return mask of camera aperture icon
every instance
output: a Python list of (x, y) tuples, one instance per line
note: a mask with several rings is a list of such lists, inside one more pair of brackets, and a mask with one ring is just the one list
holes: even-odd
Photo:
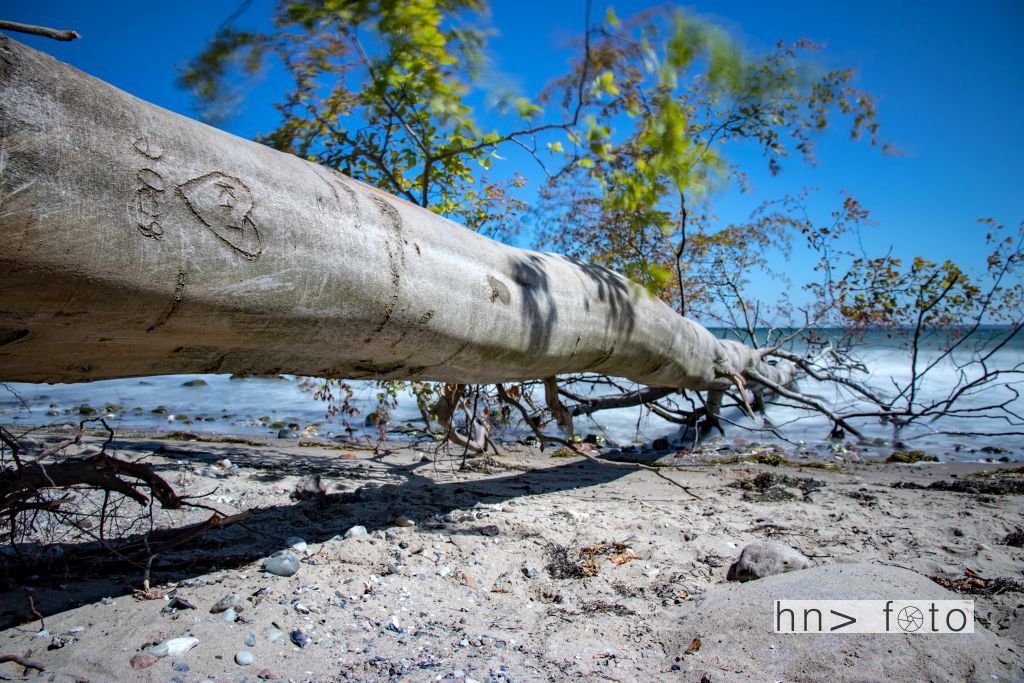
[(907, 606), (900, 610), (897, 616), (897, 625), (905, 632), (916, 632), (921, 628), (924, 622), (924, 616), (919, 608), (912, 606)]

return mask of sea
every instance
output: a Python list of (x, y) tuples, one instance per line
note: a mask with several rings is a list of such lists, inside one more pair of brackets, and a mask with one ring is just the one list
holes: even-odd
[[(1024, 336), (994, 325), (957, 338), (946, 332), (926, 333), (918, 342), (915, 362), (909, 331), (870, 331), (848, 345), (849, 335), (839, 330), (818, 330), (812, 343), (800, 342), (793, 351), (822, 355), (844, 349), (859, 365), (846, 376), (899, 408), (906, 406), (912, 383), (915, 407), (932, 406), (923, 418), (897, 431), (891, 422), (869, 414), (849, 419), (862, 438), (848, 434), (839, 440), (828, 417), (783, 397), (770, 398), (764, 415), (751, 418), (736, 404), (724, 409), (725, 436), (713, 439), (717, 443), (773, 444), (830, 459), (851, 451), (882, 455), (897, 450), (921, 450), (945, 460), (1024, 460)], [(116, 379), (74, 384), (0, 383), (0, 424), (21, 435), (39, 427), (78, 423), (84, 417), (103, 416), (116, 431), (175, 431), (205, 434), (295, 438), (290, 433), (325, 439), (341, 437), (376, 440), (380, 433), (363, 419), (377, 407), (378, 385), (365, 381), (350, 382), (354, 394), (348, 403), (358, 411), (346, 420), (328, 416), (328, 404), (313, 395), (319, 380), (294, 376), (252, 377), (189, 374)], [(643, 445), (663, 437), (679, 448), (692, 445), (692, 433), (640, 407), (606, 410), (592, 416), (575, 418), (577, 434), (602, 434), (607, 441), (622, 445)], [(804, 377), (796, 385), (802, 394), (840, 414), (875, 413), (878, 409), (845, 387)], [(404, 440), (423, 422), (412, 396), (400, 393), (391, 414), (389, 439)], [(499, 440), (527, 438), (532, 432), (514, 419), (494, 433)], [(596, 396), (610, 392), (606, 385), (583, 382), (574, 385), (574, 392)], [(787, 331), (757, 330), (761, 340), (773, 333), (772, 341), (785, 338)], [(687, 400), (675, 399), (682, 409), (691, 406)], [(636, 389), (636, 385), (620, 380), (619, 386)], [(918, 380), (911, 382), (916, 361)], [(953, 354), (944, 350), (957, 343)], [(732, 333), (714, 330), (723, 337)]]

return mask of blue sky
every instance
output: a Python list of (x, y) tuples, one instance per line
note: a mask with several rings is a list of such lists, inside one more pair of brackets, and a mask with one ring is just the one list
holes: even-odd
[[(878, 97), (882, 137), (904, 151), (903, 157), (884, 156), (866, 144), (850, 142), (841, 125), (819, 140), (817, 167), (809, 168), (793, 158), (779, 177), (771, 178), (757, 152), (743, 151), (730, 158), (749, 169), (756, 193), (749, 197), (726, 191), (717, 198), (718, 216), (725, 221), (741, 219), (762, 199), (792, 193), (807, 185), (820, 188), (812, 208), (827, 214), (844, 190), (858, 198), (871, 213), (873, 225), (862, 231), (867, 252), (925, 256), (936, 261), (948, 258), (980, 268), (984, 253), (978, 217), (991, 217), (1012, 227), (1024, 220), (1024, 66), (1024, 2), (987, 0), (975, 2), (872, 0), (853, 2), (759, 2), (739, 0), (682, 5), (724, 26), (752, 52), (766, 50), (778, 40), (809, 38), (826, 46), (818, 57), (825, 67), (855, 67), (859, 73), (857, 85)], [(84, 39), (70, 43), (15, 37), (146, 100), (187, 115), (194, 115), (189, 97), (174, 86), (177, 67), (200, 50), (205, 41), (240, 3), (188, 0), (164, 3), (7, 0), (0, 8), (0, 18), (79, 30)], [(494, 69), (512, 78), (529, 95), (563, 69), (570, 53), (565, 43), (583, 27), (583, 1), (493, 0), (491, 22), (498, 32), (490, 47)], [(249, 92), (241, 115), (224, 127), (246, 138), (273, 127), (275, 113), (271, 105), (283, 86), (274, 73)], [(236, 25), (249, 28), (266, 25), (272, 0), (256, 0)], [(610, 3), (621, 17), (654, 3), (594, 1), (594, 17), (601, 17)], [(526, 176), (541, 177), (536, 168), (525, 167)], [(789, 266), (796, 271), (807, 266), (798, 261)], [(511, 164), (527, 163), (509, 155)]]

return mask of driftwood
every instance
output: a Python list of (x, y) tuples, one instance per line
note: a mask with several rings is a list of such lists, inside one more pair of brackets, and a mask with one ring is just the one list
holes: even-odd
[(495, 383), (590, 370), (625, 377), (650, 386), (722, 391), (757, 377), (784, 386), (792, 375), (791, 366), (764, 363), (762, 351), (717, 338), (620, 274), (563, 256), (511, 248), (483, 237), (427, 211), (304, 160), (224, 133), (144, 102), (6, 37), (0, 37), (0, 338), (0, 380), (67, 381), (183, 372), (288, 373), (351, 378), (407, 378), (462, 383)]

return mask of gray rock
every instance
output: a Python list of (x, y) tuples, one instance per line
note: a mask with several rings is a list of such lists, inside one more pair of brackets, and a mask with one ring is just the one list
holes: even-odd
[(263, 570), (267, 572), (278, 576), (287, 577), (291, 576), (297, 573), (300, 566), (299, 559), (292, 551), (280, 551), (265, 560), (263, 564)]
[(220, 619), (225, 622), (232, 623), (236, 621), (238, 617), (238, 614), (235, 608), (230, 607), (221, 614)]
[(766, 542), (747, 545), (742, 551), (738, 559), (729, 567), (726, 578), (730, 581), (748, 581), (774, 575), (808, 568), (813, 565), (812, 561), (798, 551), (788, 546), (773, 542)]
[(677, 626), (659, 636), (667, 652), (683, 653), (699, 633), (703, 642), (699, 651), (686, 657), (686, 666), (695, 670), (714, 667), (726, 660), (734, 671), (743, 671), (743, 680), (922, 681), (970, 681), (1019, 680), (1024, 660), (1012, 644), (976, 623), (974, 634), (917, 635), (820, 633), (804, 634), (773, 633), (772, 612), (774, 600), (958, 600), (966, 597), (951, 592), (913, 571), (882, 565), (829, 565), (765, 578), (754, 582), (721, 585), (688, 602), (689, 608), (682, 612)]
[(348, 539), (351, 538), (367, 536), (368, 532), (365, 526), (359, 525), (352, 527), (345, 532), (344, 538)]
[(279, 430), (278, 435), (277, 435), (279, 439), (293, 439), (298, 438), (298, 434), (293, 429), (283, 428)]
[(245, 651), (238, 651), (234, 656), (234, 660), (238, 665), (243, 666), (247, 666), (253, 663), (253, 656), (251, 652)]
[(292, 642), (296, 645), (301, 648), (305, 648), (310, 642), (308, 636), (300, 630), (295, 630), (290, 633), (290, 638)]
[(268, 634), (268, 639), (270, 643), (275, 643), (281, 640), (284, 636), (284, 632), (276, 628), (272, 627)]
[(224, 612), (231, 608), (237, 608), (243, 605), (241, 596), (236, 593), (232, 592), (225, 595), (210, 608), (210, 612), (215, 614)]
[(291, 495), (292, 499), (301, 501), (306, 500), (322, 500), (327, 493), (327, 484), (319, 474), (305, 476), (295, 487)]
[(47, 647), (48, 650), (55, 650), (60, 649), (74, 642), (78, 642), (78, 638), (72, 635), (58, 635), (53, 637), (50, 643)]
[(305, 540), (297, 536), (293, 536), (286, 539), (286, 545), (291, 549), (298, 553), (303, 553), (307, 550), (308, 546)]
[(246, 639), (244, 644), (248, 647), (256, 647), (256, 635), (253, 633), (249, 633)]

